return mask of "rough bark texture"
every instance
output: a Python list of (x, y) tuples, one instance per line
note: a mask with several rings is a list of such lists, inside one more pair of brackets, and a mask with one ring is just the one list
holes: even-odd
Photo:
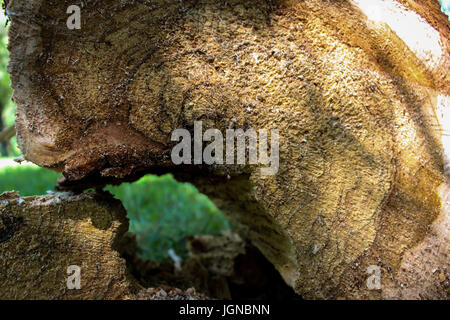
[[(118, 252), (119, 242), (129, 226), (125, 210), (121, 204), (110, 196), (101, 196), (90, 193), (76, 196), (66, 193), (61, 193), (37, 197), (21, 197), (15, 192), (0, 194), (0, 299), (130, 299), (140, 286), (128, 273), (125, 261)], [(67, 274), (67, 268), (73, 265), (79, 266), (81, 270), (81, 290), (68, 290), (67, 279), (71, 274)]]
[[(287, 283), (305, 298), (448, 298), (449, 274), (448, 207), (445, 200), (448, 195), (448, 157), (445, 152), (444, 124), (449, 108), (449, 21), (439, 10), (438, 2), (376, 1), (371, 3), (390, 4), (393, 18), (385, 21), (369, 20), (362, 1), (208, 1), (85, 1), (86, 6), (82, 11), (82, 29), (70, 31), (66, 26), (66, 9), (72, 2), (59, 0), (11, 0), (8, 8), (12, 22), (10, 32), (11, 70), (15, 101), (18, 105), (17, 123), (18, 141), (26, 159), (64, 173), (63, 187), (82, 188), (96, 184), (133, 179), (146, 172), (175, 172), (180, 179), (191, 181), (212, 198), (244, 231), (253, 242), (276, 267)], [(257, 166), (232, 166), (174, 167), (170, 160), (170, 133), (177, 128), (192, 129), (194, 120), (202, 120), (205, 128), (279, 129), (280, 133), (280, 169), (276, 176), (262, 177)], [(370, 291), (366, 286), (368, 265), (382, 266), (382, 290)], [(424, 38), (414, 42), (402, 33), (406, 25), (410, 32), (424, 32)]]

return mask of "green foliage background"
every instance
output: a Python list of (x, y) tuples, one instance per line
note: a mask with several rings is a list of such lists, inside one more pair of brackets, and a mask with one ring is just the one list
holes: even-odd
[(217, 235), (231, 227), (229, 223), (222, 214), (205, 195), (199, 193), (192, 185), (185, 183), (179, 183), (170, 175), (165, 175), (160, 177), (149, 175), (132, 184), (123, 184), (119, 186), (111, 186), (107, 188), (118, 198), (122, 200), (130, 219), (130, 230), (136, 234), (139, 246), (138, 253), (144, 258), (156, 261), (162, 261), (167, 259), (169, 249), (173, 249), (179, 256), (186, 257), (185, 237), (198, 234), (212, 234)]
[[(9, 53), (7, 49), (8, 40), (6, 24), (6, 19), (1, 9), (0, 11), (0, 128), (4, 128), (13, 125), (15, 120), (15, 112), (16, 106), (11, 100), (12, 90), (10, 87), (10, 77), (7, 71), (7, 67), (9, 60)], [(21, 153), (17, 146), (16, 139), (15, 137), (11, 139), (6, 150), (4, 150), (4, 144), (0, 148), (0, 156), (17, 156)]]

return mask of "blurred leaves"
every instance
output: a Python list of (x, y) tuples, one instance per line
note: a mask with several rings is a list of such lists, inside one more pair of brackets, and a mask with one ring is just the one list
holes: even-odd
[(230, 224), (222, 214), (206, 196), (199, 193), (194, 186), (186, 183), (179, 183), (170, 175), (165, 175), (160, 177), (149, 175), (132, 184), (126, 184), (107, 188), (121, 200), (126, 208), (130, 219), (130, 231), (137, 235), (139, 253), (143, 258), (155, 261), (164, 261), (169, 259), (168, 250), (172, 249), (183, 258), (186, 256), (185, 240), (186, 236), (201, 234), (219, 234), (226, 229), (230, 229)]
[(57, 180), (60, 175), (52, 171), (34, 166), (24, 165), (22, 166), (8, 167), (0, 168), (0, 194), (5, 191), (15, 191), (19, 192), (21, 196), (43, 195), (49, 190), (53, 190)]

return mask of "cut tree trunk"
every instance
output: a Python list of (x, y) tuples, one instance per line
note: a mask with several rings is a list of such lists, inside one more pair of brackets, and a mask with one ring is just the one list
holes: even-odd
[[(192, 182), (215, 201), (276, 267), (286, 282), (305, 298), (448, 298), (449, 272), (448, 158), (449, 70), (449, 22), (436, 1), (371, 1), (369, 9), (365, 1), (272, 0), (232, 1), (86, 1), (81, 11), (81, 30), (69, 30), (66, 25), (68, 0), (11, 0), (8, 7), (11, 23), (9, 48), (11, 52), (10, 72), (18, 109), (16, 125), (19, 145), (27, 161), (64, 173), (61, 189), (78, 189), (136, 179), (146, 173), (172, 172), (180, 179)], [(193, 130), (195, 120), (203, 120), (203, 129), (216, 128), (223, 132), (228, 128), (278, 129), (280, 134), (280, 168), (275, 176), (261, 176), (260, 165), (174, 165), (171, 160), (171, 133), (178, 128)], [(376, 290), (366, 284), (371, 264), (381, 268), (381, 288)]]
[[(11, 192), (0, 195), (0, 299), (130, 299), (140, 286), (128, 273), (125, 260), (118, 253), (119, 243), (128, 228), (128, 223), (125, 210), (119, 201), (110, 196), (103, 196), (92, 194), (73, 195), (66, 193), (21, 198), (17, 193)], [(75, 275), (75, 269), (70, 269), (71, 266), (79, 267), (80, 287), (76, 288), (76, 279), (68, 277)]]

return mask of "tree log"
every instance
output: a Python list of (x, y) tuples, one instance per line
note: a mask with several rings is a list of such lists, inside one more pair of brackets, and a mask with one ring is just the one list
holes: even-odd
[[(0, 195), (0, 299), (81, 299), (85, 300), (98, 299), (130, 299), (137, 290), (142, 288), (129, 274), (125, 262), (118, 251), (120, 240), (129, 227), (125, 210), (119, 201), (110, 196), (103, 196), (91, 193), (78, 195), (66, 193), (21, 198), (15, 191)], [(69, 287), (67, 283), (74, 284), (69, 277), (75, 273), (69, 266), (79, 266), (80, 287)]]
[[(448, 153), (449, 66), (449, 23), (436, 1), (413, 2), (408, 0), (367, 2), (361, 1), (278, 0), (224, 1), (86, 1), (81, 13), (81, 30), (69, 30), (66, 25), (68, 0), (11, 0), (8, 7), (11, 23), (9, 48), (11, 52), (10, 72), (18, 109), (16, 125), (19, 145), (27, 161), (64, 173), (61, 188), (81, 188), (135, 179), (147, 172), (172, 172), (180, 179), (192, 182), (218, 204), (276, 267), (286, 282), (305, 298), (448, 298), (449, 274)], [(193, 131), (195, 120), (202, 120), (204, 129), (216, 128), (223, 132), (228, 128), (278, 129), (280, 133), (280, 166), (277, 175), (261, 176), (260, 165), (174, 165), (170, 157), (172, 148), (171, 133), (179, 127)], [(373, 290), (366, 285), (370, 265), (381, 267), (381, 289)]]

